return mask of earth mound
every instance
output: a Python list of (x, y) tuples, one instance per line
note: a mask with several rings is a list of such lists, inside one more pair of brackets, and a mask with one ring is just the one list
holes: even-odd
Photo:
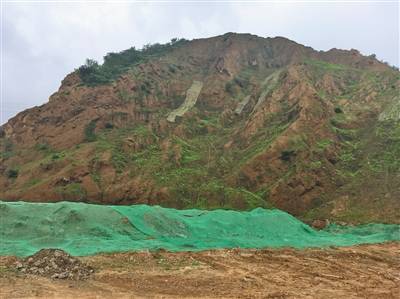
[(91, 267), (83, 263), (78, 259), (59, 249), (43, 249), (32, 255), (16, 263), (16, 267), (20, 272), (48, 277), (55, 279), (62, 279), (83, 280), (88, 278), (94, 271)]
[(28, 203), (24, 202), (12, 203), (0, 202), (0, 255), (27, 257), (45, 248), (55, 248), (62, 249), (74, 256), (86, 256), (98, 253), (165, 249), (169, 251), (199, 251), (212, 249), (239, 248), (292, 247), (296, 248), (338, 246), (348, 246), (357, 244), (374, 243), (389, 241), (400, 241), (399, 225), (379, 224), (371, 224), (355, 226), (344, 226), (332, 224), (323, 230), (317, 231), (285, 212), (275, 209), (268, 210), (260, 208), (245, 212), (229, 210), (218, 210), (208, 211), (195, 209), (185, 210), (169, 209), (156, 206), (140, 205), (122, 206), (99, 205), (80, 203), (63, 202), (57, 203)]

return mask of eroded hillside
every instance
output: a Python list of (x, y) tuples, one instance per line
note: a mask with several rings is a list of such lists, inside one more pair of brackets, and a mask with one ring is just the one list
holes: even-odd
[(190, 41), (178, 40), (166, 45), (154, 45), (139, 51), (132, 49), (116, 54), (108, 54), (103, 65), (89, 64), (70, 74), (64, 79), (60, 88), (45, 105), (21, 112), (1, 128), (0, 198), (7, 200), (48, 201), (64, 200), (119, 204), (145, 203), (182, 208), (224, 208), (247, 209), (259, 206), (280, 208), (304, 219), (328, 218), (356, 222), (378, 221), (395, 222), (399, 220), (400, 178), (400, 121), (399, 72), (371, 57), (362, 56), (357, 50), (348, 51), (333, 49), (326, 52), (319, 52), (284, 38), (263, 38), (251, 35), (230, 33), (217, 37)]

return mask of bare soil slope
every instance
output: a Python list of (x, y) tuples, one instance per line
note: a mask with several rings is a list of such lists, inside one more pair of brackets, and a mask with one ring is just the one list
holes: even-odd
[[(258, 206), (279, 208), (305, 219), (325, 218), (355, 222), (398, 222), (400, 218), (400, 121), (399, 72), (371, 56), (364, 56), (355, 50), (317, 51), (284, 38), (262, 38), (254, 35), (229, 33), (221, 36), (190, 41), (180, 40), (164, 45), (152, 45), (140, 51), (133, 49), (107, 55), (103, 66), (91, 62), (68, 75), (46, 104), (20, 113), (0, 129), (0, 200), (53, 201), (67, 200), (115, 204), (147, 203), (179, 208), (217, 208), (250, 209)], [(199, 89), (194, 92), (190, 89), (195, 81)], [(173, 111), (180, 111), (178, 116), (171, 117)]]

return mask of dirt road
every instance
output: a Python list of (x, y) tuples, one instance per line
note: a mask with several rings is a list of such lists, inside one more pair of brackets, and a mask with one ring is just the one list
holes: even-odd
[(223, 250), (192, 253), (143, 252), (139, 253), (107, 254), (80, 258), (97, 270), (93, 277), (85, 281), (53, 280), (36, 276), (23, 275), (14, 270), (15, 257), (0, 257), (0, 298), (157, 298), (324, 298), (400, 298), (400, 242), (342, 248), (295, 250), (291, 249), (263, 250)]

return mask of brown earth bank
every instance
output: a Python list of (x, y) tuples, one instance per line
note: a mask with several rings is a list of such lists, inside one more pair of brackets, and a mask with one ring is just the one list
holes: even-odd
[(225, 250), (207, 251), (195, 253), (191, 252), (172, 253), (163, 251), (153, 252), (136, 252), (112, 254), (105, 254), (79, 258), (83, 262), (89, 264), (95, 271), (91, 278), (81, 281), (52, 279), (22, 274), (15, 269), (16, 257), (0, 257), (0, 298), (186, 298), (380, 298), (400, 298), (400, 243), (389, 243), (338, 248), (296, 250), (292, 249), (240, 250)]
[(216, 208), (249, 209), (257, 207), (277, 207), (305, 220), (326, 219), (356, 223), (365, 222), (400, 222), (400, 122), (399, 71), (371, 56), (363, 56), (356, 50), (340, 50), (318, 51), (282, 37), (266, 38), (248, 34), (228, 33), (217, 37), (189, 41), (175, 40), (165, 45), (156, 44), (139, 51), (132, 49), (107, 55), (103, 66), (90, 62), (66, 76), (57, 92), (50, 96), (48, 103), (21, 112), (0, 128), (0, 199), (51, 202), (65, 200), (109, 204), (155, 204), (177, 208)]

